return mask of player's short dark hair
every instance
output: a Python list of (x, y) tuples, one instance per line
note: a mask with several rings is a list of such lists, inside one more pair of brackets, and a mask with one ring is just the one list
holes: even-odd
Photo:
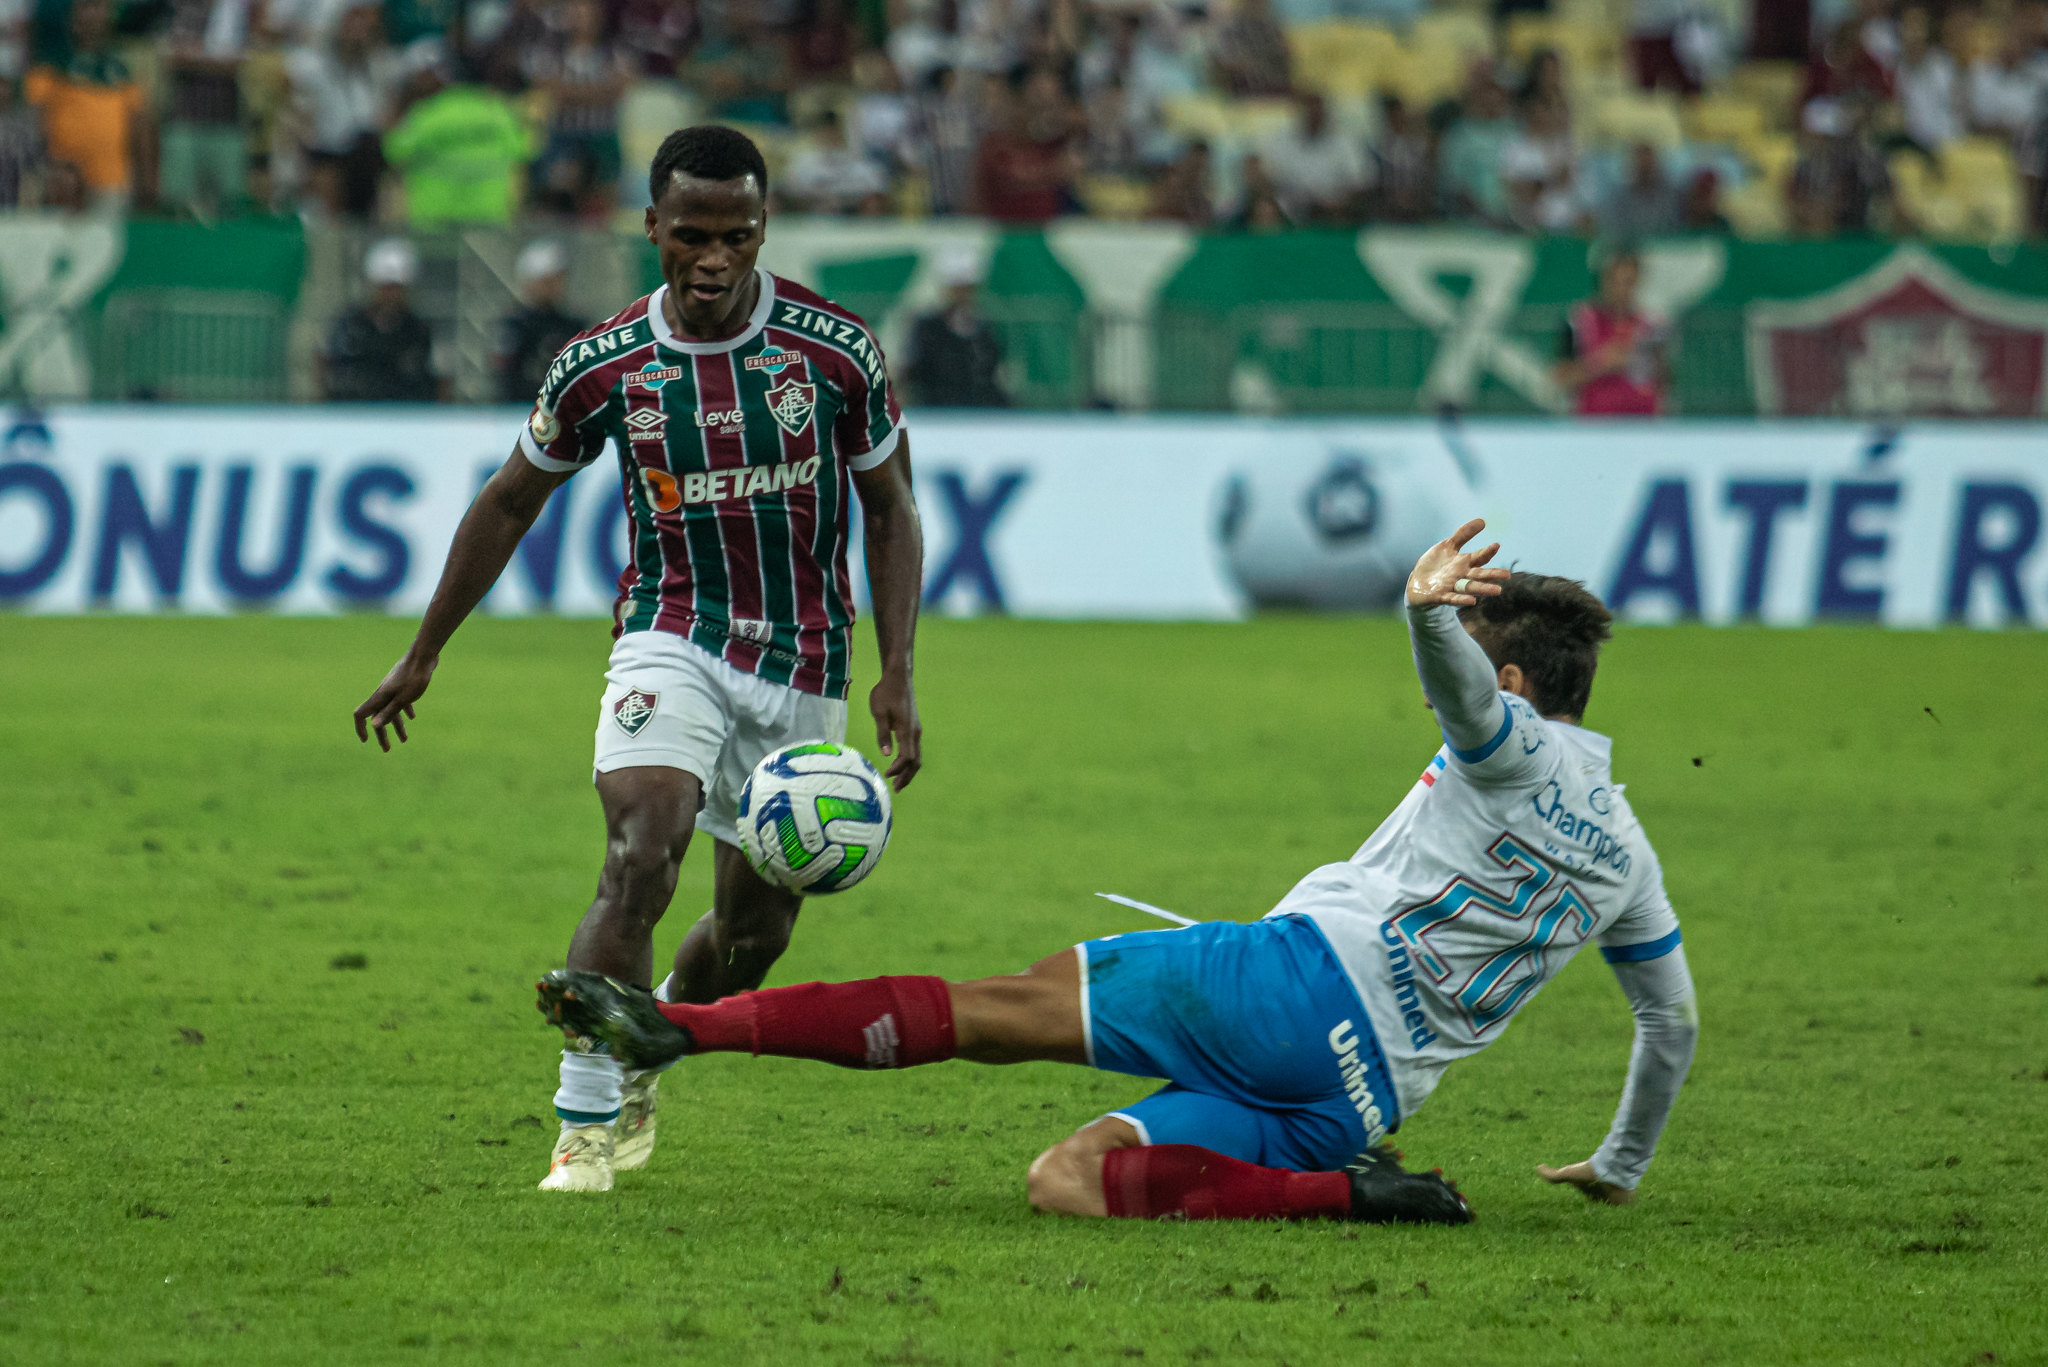
[(758, 146), (742, 132), (722, 125), (706, 124), (677, 130), (664, 139), (652, 161), (649, 180), (650, 201), (658, 201), (676, 173), (711, 181), (730, 181), (753, 175), (765, 199), (768, 188), (768, 170)]
[(1514, 572), (1496, 597), (1482, 597), (1477, 606), (1460, 609), (1460, 619), (1497, 670), (1511, 663), (1519, 667), (1531, 686), (1532, 700), (1540, 715), (1582, 718), (1588, 704), (1601, 644), (1611, 638), (1612, 614), (1583, 583), (1562, 577)]

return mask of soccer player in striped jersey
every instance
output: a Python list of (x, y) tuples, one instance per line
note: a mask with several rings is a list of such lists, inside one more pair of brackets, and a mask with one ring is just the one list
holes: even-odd
[[(715, 904), (685, 936), (658, 990), (667, 1001), (708, 1002), (757, 986), (787, 944), (802, 899), (759, 878), (738, 848), (734, 805), (751, 768), (768, 752), (802, 740), (844, 740), (854, 612), (847, 558), (851, 504), (858, 494), (882, 670), (868, 698), (891, 781), (901, 790), (921, 768), (921, 735), (912, 680), (912, 646), (922, 583), (922, 549), (906, 434), (879, 345), (858, 316), (755, 265), (765, 231), (766, 166), (753, 143), (734, 129), (704, 125), (672, 133), (653, 158), (645, 231), (658, 250), (664, 286), (563, 347), (510, 456), (466, 513), (414, 643), (354, 716), (359, 737), (401, 740), (449, 638), (492, 585), (557, 485), (614, 451), (630, 528), (630, 558), (619, 580), (613, 647), (597, 725), (594, 770), (608, 835), (597, 894), (571, 940), (567, 964), (644, 986), (654, 981), (652, 931), (669, 903), (693, 829), (714, 840)], [(657, 1071), (628, 1074), (609, 1055), (564, 1051), (555, 1105), (562, 1122), (543, 1190), (609, 1190), (616, 1170), (644, 1166), (653, 1146)]]
[(1018, 975), (954, 984), (926, 976), (758, 990), (709, 1005), (670, 1004), (597, 974), (556, 972), (540, 983), (541, 1009), (574, 1040), (599, 1040), (640, 1067), (695, 1051), (738, 1051), (810, 1058), (859, 1068), (904, 1067), (958, 1056), (984, 1062), (1061, 1061), (1170, 1081), (1166, 1089), (1089, 1124), (1041, 1154), (1028, 1171), (1030, 1198), (1040, 1208), (1085, 1216), (1338, 1219), (1466, 1223), (1470, 1208), (1441, 1174), (1406, 1172), (1382, 1141), (1422, 1105), (1447, 1067), (1497, 1041), (1514, 1015), (1585, 946), (1597, 945), (1635, 1010), (1635, 1045), (1614, 1126), (1593, 1156), (1538, 1175), (1614, 1205), (1632, 1202), (1691, 1061), (1697, 1028), (1692, 985), (1657, 857), (1610, 771), (1610, 741), (1581, 727), (1610, 614), (1580, 583), (1491, 567), (1498, 545), (1466, 550), (1485, 524), (1475, 519), (1421, 556), (1406, 585), (1413, 660), (1445, 741), (1399, 806), (1349, 859), (1313, 870), (1263, 919), (1105, 937), (1056, 954)]

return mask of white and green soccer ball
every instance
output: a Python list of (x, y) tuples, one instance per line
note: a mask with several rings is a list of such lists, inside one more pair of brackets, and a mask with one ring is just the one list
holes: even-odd
[(766, 756), (756, 767), (741, 792), (737, 807), (737, 827), (742, 849), (757, 872), (768, 881), (806, 895), (840, 892), (862, 881), (877, 864), (889, 838), (892, 822), (891, 798), (884, 778), (866, 758), (850, 747), (824, 740), (791, 745)]

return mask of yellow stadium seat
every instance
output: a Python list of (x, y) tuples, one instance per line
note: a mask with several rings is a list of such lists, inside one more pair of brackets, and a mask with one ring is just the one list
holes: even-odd
[(1609, 96), (1593, 105), (1585, 131), (1589, 141), (1596, 143), (1621, 144), (1647, 143), (1662, 150), (1681, 146), (1685, 140), (1676, 99), (1668, 94), (1634, 91)]
[(1413, 48), (1449, 47), (1463, 53), (1467, 62), (1493, 54), (1493, 35), (1486, 22), (1479, 14), (1468, 11), (1441, 11), (1421, 15), (1410, 25), (1407, 42)]
[(1744, 142), (1741, 149), (1755, 166), (1760, 180), (1780, 189), (1789, 177), (1798, 157), (1797, 142), (1786, 134), (1765, 134)]
[(1226, 133), (1244, 143), (1257, 143), (1292, 126), (1298, 116), (1293, 100), (1281, 99), (1242, 99), (1229, 102), (1225, 111)]
[(1731, 96), (1705, 96), (1693, 102), (1683, 112), (1683, 120), (1689, 137), (1694, 141), (1739, 147), (1766, 132), (1767, 118), (1764, 108), (1753, 101)]
[(1083, 178), (1078, 187), (1080, 198), (1090, 217), (1103, 219), (1136, 220), (1146, 217), (1151, 208), (1152, 190), (1144, 182), (1120, 177), (1095, 176)]
[(1172, 98), (1161, 102), (1161, 122), (1167, 130), (1185, 137), (1198, 137), (1213, 140), (1226, 135), (1229, 125), (1229, 112), (1226, 100), (1216, 95), (1191, 95)]
[(1719, 197), (1719, 208), (1737, 234), (1745, 238), (1775, 238), (1784, 236), (1789, 226), (1789, 210), (1782, 187), (1758, 179), (1723, 189)]
[(1391, 31), (1381, 26), (1344, 21), (1329, 21), (1297, 26), (1288, 30), (1288, 40), (1295, 67), (1297, 85), (1303, 89), (1330, 92), (1336, 84), (1355, 85), (1362, 81), (1366, 89), (1375, 84), (1388, 57), (1399, 52), (1399, 42)]
[(1397, 59), (1383, 70), (1380, 83), (1384, 88), (1398, 95), (1409, 105), (1420, 108), (1458, 94), (1465, 86), (1470, 68), (1468, 54), (1454, 44), (1401, 49)]
[(1805, 84), (1805, 72), (1797, 63), (1780, 61), (1752, 61), (1737, 66), (1729, 75), (1725, 89), (1728, 97), (1753, 103), (1763, 111), (1773, 129), (1792, 129), (1795, 125), (1796, 104)]
[(1618, 36), (1613, 30), (1540, 15), (1517, 14), (1508, 22), (1506, 37), (1507, 54), (1524, 63), (1534, 52), (1546, 48), (1557, 51), (1563, 58), (1567, 67), (1590, 71), (1610, 66), (1619, 58)]

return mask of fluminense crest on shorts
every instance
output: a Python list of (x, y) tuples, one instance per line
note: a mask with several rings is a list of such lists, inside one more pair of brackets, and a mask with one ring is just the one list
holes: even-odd
[(635, 689), (627, 692), (613, 705), (613, 720), (629, 736), (637, 736), (654, 714), (658, 703), (658, 694)]
[(765, 396), (771, 415), (779, 425), (792, 436), (798, 436), (810, 422), (815, 405), (816, 385), (801, 382), (792, 377), (777, 387), (768, 390)]

